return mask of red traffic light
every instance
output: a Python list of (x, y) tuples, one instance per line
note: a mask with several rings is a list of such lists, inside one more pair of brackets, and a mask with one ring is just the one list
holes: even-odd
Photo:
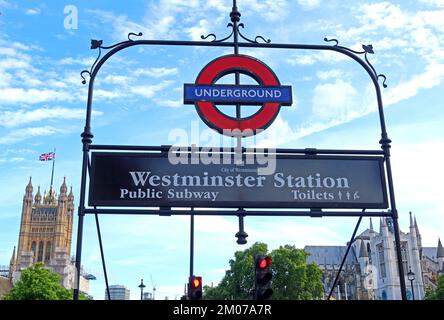
[(257, 265), (259, 269), (266, 269), (268, 267), (272, 264), (272, 259), (268, 256), (264, 257), (262, 257), (257, 261)]
[(193, 288), (197, 288), (201, 286), (202, 282), (202, 278), (200, 277), (194, 277), (191, 282), (191, 284)]
[(202, 298), (202, 277), (198, 276), (192, 276), (189, 278), (188, 289), (188, 298), (191, 300), (201, 300)]

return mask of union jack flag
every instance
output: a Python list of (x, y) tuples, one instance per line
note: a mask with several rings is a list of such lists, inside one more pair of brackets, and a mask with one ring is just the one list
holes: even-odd
[(39, 157), (40, 162), (41, 161), (45, 161), (54, 160), (55, 158), (55, 154), (54, 152), (50, 152), (50, 153), (41, 154)]

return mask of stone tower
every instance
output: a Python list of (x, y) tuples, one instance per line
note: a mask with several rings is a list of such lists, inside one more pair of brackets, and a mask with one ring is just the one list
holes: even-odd
[(74, 205), (74, 197), (72, 191), (72, 187), (68, 195), (67, 190), (66, 181), (65, 177), (60, 189), (60, 193), (58, 198), (51, 185), (48, 192), (45, 191), (43, 197), (40, 193), (40, 186), (33, 199), (33, 187), (30, 179), (26, 187), (23, 202), (19, 237), (17, 253), (17, 260), (15, 267), (18, 271), (31, 265), (37, 262), (42, 262), (48, 265), (54, 260), (56, 252), (65, 252), (69, 257), (71, 249), (72, 231)]

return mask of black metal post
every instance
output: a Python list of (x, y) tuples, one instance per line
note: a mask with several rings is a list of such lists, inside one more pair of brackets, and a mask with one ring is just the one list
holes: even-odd
[(56, 158), (55, 159), (56, 148), (54, 148), (54, 156), (52, 166), (51, 181), (50, 185), (52, 188), (53, 184), (54, 170)]
[[(338, 280), (344, 264), (346, 260), (348, 254), (352, 244), (353, 244), (354, 240), (356, 234), (362, 219), (362, 216), (360, 216), (356, 225), (353, 233), (349, 243), (348, 244), (345, 254), (343, 258), (339, 269), (333, 284), (331, 288), (330, 292), (327, 298), (327, 300), (330, 300), (330, 298), (335, 288), (336, 284)], [(364, 212), (365, 208), (363, 211)]]
[(95, 219), (96, 223), (98, 237), (100, 250), (102, 262), (102, 266), (103, 268), (105, 281), (108, 300), (111, 300), (109, 288), (107, 273), (103, 248), (101, 234), (98, 217), (98, 216), (97, 212), (95, 215)]
[[(241, 15), (237, 7), (236, 0), (233, 0), (233, 4), (232, 11), (230, 14), (230, 17), (233, 24), (233, 30), (234, 54), (237, 55), (239, 54), (238, 29), (238, 22), (240, 21), (240, 17)], [(240, 120), (241, 116), (241, 106), (240, 104), (236, 104), (236, 119)], [(242, 145), (242, 137), (240, 134), (237, 138), (236, 136), (237, 144), (237, 148), (241, 149)], [(235, 84), (238, 85), (240, 84), (240, 74), (237, 70), (235, 73)], [(241, 152), (240, 149), (239, 152)]]
[(140, 300), (143, 300), (143, 289), (146, 287), (143, 283), (143, 279), (141, 279), (141, 283), (138, 287), (141, 289), (141, 293)]
[(239, 224), (239, 233), (238, 231), (235, 235), (238, 239), (237, 238), (237, 243), (242, 245), (247, 243), (246, 237), (247, 239), (248, 235), (244, 230), (244, 218), (245, 214), (240, 213), (238, 214)]
[(191, 208), (190, 221), (190, 272), (189, 277), (193, 276), (194, 270), (193, 271), (194, 265), (194, 208)]
[(414, 291), (413, 283), (413, 279), (410, 280), (411, 284), (412, 296), (412, 300), (415, 300)]
[(78, 210), (79, 212), (78, 216), (79, 218), (78, 225), (77, 240), (76, 257), (76, 261), (75, 265), (76, 271), (75, 278), (76, 276), (75, 282), (75, 286), (73, 292), (73, 300), (78, 300), (79, 298), (80, 275), (81, 261), (80, 257), (81, 255), (82, 247), (83, 227), (83, 223), (84, 215), (82, 212), (82, 210), (80, 205)]

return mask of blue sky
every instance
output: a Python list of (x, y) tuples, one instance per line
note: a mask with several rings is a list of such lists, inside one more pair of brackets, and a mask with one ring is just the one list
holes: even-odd
[[(90, 50), (90, 39), (102, 39), (107, 46), (124, 40), (129, 32), (144, 32), (144, 39), (199, 40), (202, 34), (214, 33), (220, 37), (227, 35), (231, 1), (214, 0), (102, 1), (22, 1), (0, 0), (0, 265), (7, 264), (18, 238), (22, 198), (29, 177), (44, 190), (49, 187), (51, 164), (37, 161), (39, 154), (57, 149), (55, 183), (58, 189), (64, 177), (73, 188), (78, 206), (81, 165), (81, 149), (80, 134), (83, 130), (87, 88), (81, 83), (80, 70), (89, 69), (98, 52)], [(425, 246), (436, 246), (438, 237), (444, 238), (443, 180), (444, 112), (442, 106), (444, 70), (444, 2), (439, 0), (401, 1), (239, 0), (238, 5), (245, 27), (244, 34), (252, 38), (259, 34), (275, 43), (301, 43), (322, 44), (325, 36), (338, 39), (341, 45), (360, 50), (362, 44), (372, 44), (376, 53), (368, 57), (378, 72), (386, 74), (388, 86), (383, 92), (388, 133), (392, 141), (393, 174), (401, 229), (407, 231), (409, 210), (416, 215)], [(96, 81), (92, 128), (95, 143), (148, 145), (206, 143), (209, 130), (200, 120), (193, 106), (182, 104), (182, 83), (192, 83), (203, 66), (220, 55), (231, 53), (228, 49), (153, 47), (133, 47), (118, 54), (106, 63)], [(378, 149), (380, 136), (375, 97), (368, 76), (356, 63), (337, 54), (308, 51), (266, 50), (248, 49), (240, 52), (257, 57), (273, 68), (282, 84), (293, 85), (294, 106), (283, 108), (274, 124), (255, 139), (247, 138), (247, 144), (300, 148), (304, 147)], [(142, 277), (151, 291), (151, 275), (157, 288), (156, 298), (180, 298), (188, 275), (189, 217), (125, 216), (100, 216), (110, 284), (124, 284), (130, 288), (133, 300), (138, 298), (138, 285)], [(305, 245), (344, 245), (351, 235), (357, 219), (265, 218), (246, 217), (245, 224), (249, 244), (259, 241), (268, 243), (270, 249), (286, 244)], [(203, 276), (205, 284), (216, 283), (221, 279), (235, 250), (245, 248), (236, 244), (237, 221), (235, 217), (196, 217), (195, 254), (195, 273)], [(94, 219), (88, 216), (85, 221), (84, 245), (82, 265), (98, 277), (91, 284), (91, 292), (95, 299), (103, 299), (105, 288)], [(66, 14), (64, 9), (72, 4), (78, 11), (77, 29), (65, 28)], [(178, 141), (174, 136), (178, 129), (186, 133), (189, 138)], [(73, 253), (77, 226), (75, 218)], [(234, 109), (225, 106), (227, 114)], [(255, 112), (252, 106), (244, 112)], [(364, 220), (362, 230), (369, 225)]]

